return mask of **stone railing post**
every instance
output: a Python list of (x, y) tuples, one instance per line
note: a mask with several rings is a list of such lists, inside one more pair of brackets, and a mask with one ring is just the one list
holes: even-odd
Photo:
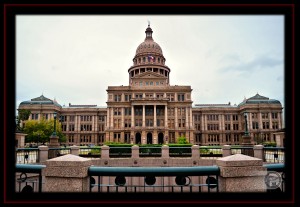
[(199, 159), (200, 158), (200, 154), (199, 147), (200, 149), (199, 145), (193, 145), (191, 151), (192, 149), (192, 158), (195, 159)]
[(132, 156), (130, 157), (135, 158), (139, 158), (139, 146), (135, 145), (134, 144), (131, 148), (132, 152)]
[(161, 157), (164, 158), (169, 158), (169, 146), (167, 145), (163, 145), (161, 149)]
[(223, 157), (230, 156), (231, 154), (231, 146), (229, 145), (223, 145), (222, 148), (222, 152), (223, 156), (222, 154)]
[(267, 173), (266, 167), (263, 167), (263, 161), (260, 159), (241, 154), (234, 154), (236, 155), (227, 156), (216, 160), (216, 164), (220, 167), (219, 186), (219, 191), (222, 192), (266, 192), (265, 176)]
[(49, 153), (48, 149), (49, 150), (48, 146), (47, 146), (42, 145), (38, 147), (39, 151), (39, 163), (45, 162), (48, 158), (48, 151)]
[(106, 145), (102, 145), (104, 146), (101, 146), (101, 159), (109, 159), (109, 151), (110, 147)]
[(80, 147), (75, 145), (74, 145), (70, 147), (70, 154), (79, 156), (79, 151)]
[(85, 158), (70, 154), (51, 159), (46, 161), (46, 167), (42, 171), (42, 175), (45, 176), (45, 182), (43, 186), (45, 192), (89, 192), (90, 186), (89, 178), (88, 173), (88, 168), (91, 166), (92, 162), (90, 159)]
[(253, 150), (254, 148), (254, 157), (264, 160), (264, 154), (263, 150), (264, 146), (262, 145), (254, 145)]

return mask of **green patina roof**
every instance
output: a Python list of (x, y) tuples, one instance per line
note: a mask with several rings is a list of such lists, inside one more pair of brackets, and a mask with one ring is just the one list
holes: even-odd
[(267, 97), (262, 96), (257, 93), (256, 95), (250, 98), (246, 99), (238, 105), (252, 104), (264, 103), (265, 104), (281, 104), (280, 101), (274, 99), (270, 99)]
[(24, 101), (19, 104), (22, 105), (28, 105), (28, 104), (30, 105), (35, 104), (50, 105), (55, 105), (61, 107), (61, 105), (59, 103), (58, 104), (56, 100), (52, 100), (48, 98), (44, 97), (46, 96), (41, 95), (40, 97), (34, 98), (29, 101)]

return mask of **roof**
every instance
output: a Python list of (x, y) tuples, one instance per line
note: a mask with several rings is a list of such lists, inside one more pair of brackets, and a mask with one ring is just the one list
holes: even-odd
[(31, 105), (34, 104), (49, 105), (55, 105), (61, 107), (61, 105), (55, 100), (56, 99), (52, 100), (42, 95), (40, 97), (34, 98), (29, 101), (24, 101), (19, 104), (22, 105), (29, 105), (27, 104)]
[(274, 99), (270, 99), (267, 97), (262, 96), (257, 93), (256, 95), (247, 99), (243, 99), (245, 100), (239, 104), (239, 106), (247, 104), (256, 104), (260, 103), (269, 104), (281, 104), (280, 101)]
[(233, 107), (233, 108), (238, 106), (234, 105), (231, 105), (230, 102), (227, 104), (195, 104), (195, 108), (202, 108), (215, 107), (217, 108), (222, 107), (220, 108), (225, 107), (223, 108)]

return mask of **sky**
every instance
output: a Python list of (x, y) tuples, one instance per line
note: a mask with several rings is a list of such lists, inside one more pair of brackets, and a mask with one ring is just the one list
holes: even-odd
[(43, 95), (48, 98), (55, 99), (60, 105), (82, 104), (106, 106), (108, 86), (129, 85), (129, 77), (128, 70), (133, 64), (133, 60), (137, 47), (145, 40), (145, 32), (149, 20), (153, 33), (153, 40), (160, 45), (166, 60), (165, 64), (170, 68), (170, 85), (190, 85), (193, 90), (192, 95), (193, 104), (239, 104), (245, 99), (257, 94), (281, 101), (284, 109), (284, 15), (278, 15), (17, 15), (16, 22), (16, 108), (22, 102)]

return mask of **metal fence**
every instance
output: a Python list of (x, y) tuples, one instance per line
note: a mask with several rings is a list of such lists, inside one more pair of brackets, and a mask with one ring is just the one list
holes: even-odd
[(284, 148), (282, 147), (265, 147), (263, 148), (264, 156), (264, 162), (271, 163), (284, 163), (285, 158), (284, 153), (285, 155)]
[(42, 192), (42, 169), (46, 167), (45, 165), (22, 164), (16, 164), (16, 170), (15, 168), (16, 176), (16, 191), (19, 192), (23, 193)]
[(38, 163), (39, 161), (39, 149), (37, 148), (19, 148), (17, 149), (16, 150), (16, 163), (19, 164), (25, 164)]
[(219, 167), (215, 166), (187, 167), (93, 167), (89, 167), (88, 173), (90, 177), (90, 192), (107, 193), (107, 192), (128, 193), (164, 192), (172, 192), (176, 193), (191, 192), (219, 192), (218, 181), (220, 173)]

